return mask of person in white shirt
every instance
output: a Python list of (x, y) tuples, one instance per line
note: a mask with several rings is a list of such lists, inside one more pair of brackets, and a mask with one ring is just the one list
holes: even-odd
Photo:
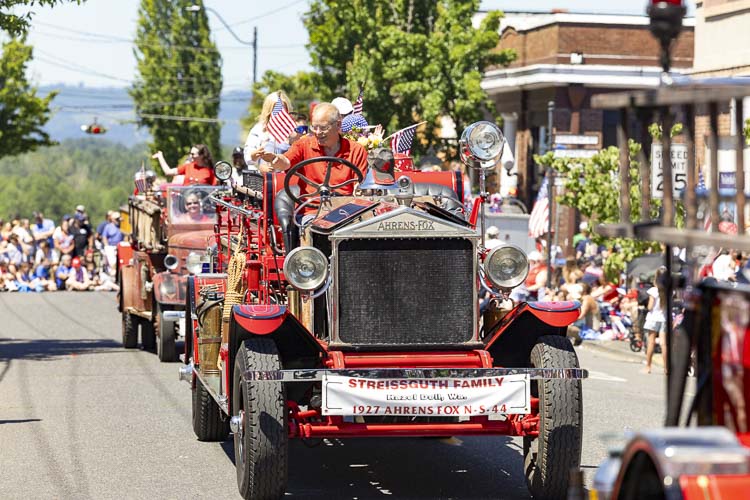
[(280, 154), (288, 150), (289, 146), (288, 140), (278, 144), (267, 129), (268, 123), (272, 114), (273, 108), (280, 98), (288, 113), (293, 111), (291, 102), (286, 94), (281, 90), (271, 93), (267, 95), (264, 101), (261, 112), (257, 121), (250, 131), (245, 142), (244, 151), (244, 157), (245, 161), (248, 166), (255, 165), (263, 174), (272, 171), (271, 165), (261, 159), (255, 160), (252, 159), (252, 153), (261, 147), (265, 146), (274, 150), (268, 152)]
[(722, 250), (719, 255), (714, 261), (712, 267), (713, 276), (718, 280), (729, 281), (736, 281), (737, 264), (735, 260), (728, 250)]
[(666, 271), (666, 267), (660, 267), (656, 272), (654, 277), (653, 286), (647, 292), (649, 299), (647, 308), (648, 310), (643, 328), (647, 336), (646, 365), (645, 372), (650, 374), (652, 361), (655, 348), (657, 334), (659, 337), (666, 374), (667, 360), (666, 329), (666, 313), (665, 309), (667, 301), (666, 296), (666, 289), (663, 283), (663, 276)]

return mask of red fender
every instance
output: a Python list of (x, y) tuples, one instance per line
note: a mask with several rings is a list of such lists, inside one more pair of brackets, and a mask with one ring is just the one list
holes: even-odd
[(288, 314), (286, 307), (275, 305), (255, 305), (246, 304), (242, 305), (235, 305), (232, 310), (232, 314), (236, 323), (246, 331), (258, 335), (266, 335), (275, 331), (280, 327)]
[(565, 301), (561, 302), (531, 302), (525, 304), (530, 312), (540, 320), (549, 325), (559, 327), (568, 326), (578, 319), (580, 312), (580, 303), (577, 301)]

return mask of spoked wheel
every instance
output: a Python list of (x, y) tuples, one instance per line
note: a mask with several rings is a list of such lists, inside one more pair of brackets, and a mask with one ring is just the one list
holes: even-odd
[(247, 381), (241, 376), (247, 369), (260, 370), (281, 370), (280, 356), (273, 340), (262, 338), (253, 338), (244, 342), (237, 355), (234, 369), (232, 399), (232, 413), (239, 418), (239, 424), (234, 436), (235, 458), (238, 485), (240, 493), (245, 499), (269, 499), (283, 497), (286, 488), (288, 463), (288, 438), (285, 389), (281, 382), (263, 381)]
[(223, 413), (218, 405), (199, 378), (196, 378), (192, 396), (192, 422), (194, 431), (199, 441), (222, 441), (226, 440), (229, 434), (229, 420)]
[(132, 349), (137, 347), (138, 335), (138, 321), (133, 315), (127, 312), (122, 312), (122, 342), (124, 347), (128, 349)]
[(170, 362), (177, 361), (176, 342), (175, 334), (176, 322), (171, 320), (164, 320), (164, 311), (161, 306), (157, 304), (157, 327), (158, 331), (157, 352), (159, 360), (163, 362)]
[(141, 342), (144, 350), (151, 352), (154, 352), (156, 348), (156, 344), (155, 331), (153, 322), (147, 319), (140, 319), (141, 329)]
[[(524, 467), (528, 488), (535, 498), (554, 499), (566, 497), (571, 469), (579, 469), (582, 449), (582, 393), (580, 380), (549, 379), (532, 381), (531, 394), (539, 398), (539, 434), (537, 438), (523, 437)], [(533, 368), (579, 368), (578, 359), (570, 342), (566, 337), (550, 336), (541, 336), (531, 351), (530, 361)]]

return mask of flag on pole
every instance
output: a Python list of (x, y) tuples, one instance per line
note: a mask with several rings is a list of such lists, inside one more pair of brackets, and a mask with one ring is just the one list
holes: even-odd
[(286, 142), (296, 127), (296, 122), (287, 111), (279, 96), (278, 99), (272, 110), (271, 116), (267, 125), (267, 129), (276, 142)]
[[(707, 189), (704, 176), (701, 169), (698, 172), (698, 180), (696, 190), (701, 193), (705, 192)], [(704, 222), (704, 231), (709, 232), (711, 231), (712, 221), (711, 216), (710, 209), (706, 209), (705, 213)]]
[(529, 222), (529, 236), (536, 238), (541, 236), (548, 231), (550, 216), (550, 212), (548, 192), (548, 177), (546, 174), (539, 190), (530, 215)]
[(391, 149), (396, 153), (404, 153), (409, 156), (417, 126), (421, 124), (420, 122), (419, 124), (415, 124), (395, 132), (391, 137)]
[(363, 85), (360, 85), (359, 94), (353, 106), (353, 110), (352, 114), (359, 115), (361, 115), (363, 110)]

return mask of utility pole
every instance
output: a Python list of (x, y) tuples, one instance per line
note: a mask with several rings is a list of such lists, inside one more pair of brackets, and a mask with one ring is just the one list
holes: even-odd
[(252, 44), (253, 48), (253, 86), (256, 84), (257, 80), (257, 27), (254, 27), (253, 32), (253, 40)]

